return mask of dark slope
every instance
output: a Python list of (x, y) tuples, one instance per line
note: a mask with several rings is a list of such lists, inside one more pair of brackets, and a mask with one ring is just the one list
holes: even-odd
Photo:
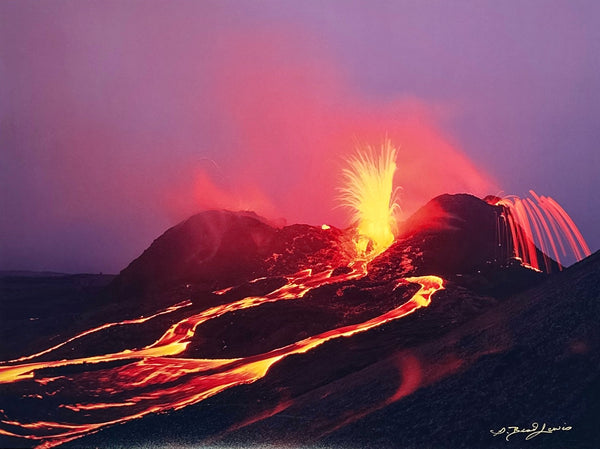
[[(478, 271), (487, 272), (494, 268), (501, 266), (506, 267), (509, 257), (507, 252), (510, 242), (505, 241), (506, 232), (498, 218), (502, 212), (502, 206), (494, 206), (472, 195), (466, 194), (444, 194), (433, 199), (400, 225), (400, 232), (395, 242), (382, 257), (372, 265), (375, 270), (382, 266), (398, 266), (404, 273), (415, 275), (430, 273), (437, 273), (443, 276), (459, 273), (466, 273)], [(551, 272), (558, 272), (559, 268), (555, 261), (551, 261)], [(542, 254), (538, 249), (538, 255), (542, 258)]]
[(435, 349), (438, 354), (448, 353), (457, 348), (464, 352), (481, 352), (481, 357), (462, 371), (401, 401), (341, 429), (324, 439), (323, 443), (346, 446), (359, 441), (367, 431), (374, 447), (397, 447), (396, 441), (407, 441), (406, 447), (427, 447), (442, 444), (446, 447), (507, 447), (507, 441), (490, 435), (489, 430), (509, 426), (529, 427), (533, 421), (555, 425), (572, 425), (573, 431), (541, 436), (527, 442), (519, 435), (511, 437), (512, 447), (577, 448), (600, 448), (600, 422), (600, 332), (596, 321), (600, 313), (600, 252), (595, 254), (565, 271), (550, 278), (538, 287), (513, 297), (437, 344)]
[(122, 296), (144, 293), (164, 289), (187, 282), (200, 282), (218, 286), (224, 281), (239, 282), (262, 270), (269, 255), (270, 243), (274, 238), (276, 229), (264, 222), (256, 215), (235, 213), (226, 211), (208, 211), (191, 217), (168, 230), (158, 238), (136, 259), (125, 268), (113, 282), (116, 291)]
[[(317, 394), (309, 392), (284, 412), (286, 416), (278, 415), (223, 437), (223, 442), (258, 441), (268, 435), (270, 439), (328, 447), (407, 447), (414, 448), (441, 447), (515, 447), (572, 448), (600, 448), (600, 408), (600, 328), (596, 325), (600, 312), (600, 252), (595, 254), (565, 271), (550, 277), (539, 286), (507, 299), (484, 314), (436, 341), (412, 347), (366, 369), (335, 381)], [(528, 441), (521, 435), (512, 436), (509, 441), (491, 435), (490, 430), (508, 426), (530, 428), (533, 421), (553, 426), (571, 425), (572, 431), (540, 436)], [(391, 404), (385, 404), (386, 398), (397, 392), (389, 375), (399, 376), (400, 385), (409, 385), (413, 393)], [(286, 427), (290, 416), (312, 417), (300, 430), (293, 426)], [(406, 369), (393, 369), (395, 364)]]
[[(499, 262), (499, 255), (497, 229), (497, 216), (500, 210), (471, 195), (464, 194), (446, 195), (436, 197), (420, 209), (402, 225), (400, 234), (395, 245), (405, 248), (413, 246), (419, 249), (417, 257), (413, 262), (415, 269), (410, 273), (414, 274), (437, 273), (442, 276), (452, 274), (481, 270), (487, 264)], [(390, 253), (392, 261), (396, 261), (397, 253), (392, 247)]]
[[(524, 267), (516, 260), (508, 258), (507, 251), (509, 243), (500, 238), (506, 233), (497, 219), (503, 210), (500, 206), (493, 206), (474, 196), (467, 194), (444, 194), (433, 199), (400, 225), (400, 232), (394, 244), (370, 265), (370, 274), (375, 277), (388, 275), (392, 273), (407, 276), (436, 274), (446, 278), (455, 279), (460, 276), (460, 283), (483, 294), (487, 294), (498, 297), (510, 294), (532, 285), (544, 278), (543, 274)], [(551, 261), (552, 272), (558, 272), (559, 268), (555, 261)]]
[(122, 298), (151, 296), (156, 300), (156, 293), (162, 293), (183, 284), (193, 284), (196, 289), (213, 290), (239, 284), (258, 277), (288, 274), (307, 268), (319, 271), (333, 263), (346, 264), (351, 260), (344, 248), (347, 243), (342, 231), (335, 228), (325, 230), (307, 225), (297, 225), (275, 228), (254, 213), (222, 211), (208, 211), (193, 216), (168, 230), (153, 242), (151, 246), (119, 274), (112, 284), (112, 293)]
[(72, 330), (73, 323), (87, 321), (101, 309), (106, 301), (102, 293), (115, 276), (109, 275), (83, 274), (73, 275), (50, 273), (15, 272), (2, 272), (0, 276), (0, 359), (5, 360), (39, 350), (60, 340), (61, 332)]

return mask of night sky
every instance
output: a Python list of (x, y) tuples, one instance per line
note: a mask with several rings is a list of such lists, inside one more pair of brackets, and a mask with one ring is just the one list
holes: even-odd
[(529, 189), (556, 199), (577, 223), (592, 251), (600, 249), (600, 180), (600, 1), (363, 1), (20, 1), (0, 1), (0, 270), (48, 270), (64, 272), (118, 272), (169, 227), (205, 208), (253, 209), (275, 222), (347, 225), (347, 213), (335, 205), (343, 159), (359, 144), (379, 145), (388, 136), (399, 149), (397, 181), (406, 215), (441, 193), (506, 194), (526, 195)]

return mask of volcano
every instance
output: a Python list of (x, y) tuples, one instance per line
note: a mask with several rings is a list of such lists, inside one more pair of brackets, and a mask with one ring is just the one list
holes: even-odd
[[(5, 447), (246, 447), (269, 443), (289, 447), (504, 447), (512, 443), (543, 447), (598, 447), (600, 380), (600, 334), (595, 320), (599, 312), (600, 258), (599, 252), (566, 269), (550, 260), (551, 274), (533, 268), (512, 256), (501, 225), (502, 207), (466, 194), (437, 196), (401, 224), (393, 244), (371, 260), (356, 258), (351, 230), (303, 225), (276, 227), (252, 212), (204, 211), (167, 230), (115, 278), (76, 297), (63, 295), (63, 311), (49, 310), (33, 322), (47, 291), (33, 288), (16, 275), (3, 278), (4, 306), (8, 327), (3, 336), (17, 343), (4, 349), (0, 371), (0, 446)], [(90, 308), (74, 315), (64, 311), (84, 298)], [(18, 297), (32, 298), (25, 304), (14, 300)]]

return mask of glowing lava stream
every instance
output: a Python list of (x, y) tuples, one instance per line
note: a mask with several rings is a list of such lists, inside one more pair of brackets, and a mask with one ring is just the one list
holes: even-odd
[[(49, 353), (85, 336), (113, 327), (131, 324), (140, 324), (148, 321), (158, 316), (164, 315), (185, 307), (192, 305), (192, 302), (188, 300), (171, 306), (164, 310), (147, 317), (142, 317), (135, 319), (127, 320), (120, 322), (107, 323), (98, 327), (85, 331), (67, 340), (45, 350), (26, 356), (6, 361), (0, 361), (0, 363), (8, 363), (21, 362), (39, 357), (45, 354)], [(2, 383), (1, 378), (0, 383)]]
[[(216, 306), (182, 320), (170, 327), (155, 343), (138, 350), (126, 350), (116, 353), (69, 360), (65, 359), (56, 361), (33, 363), (0, 367), (0, 383), (7, 383), (25, 379), (32, 378), (36, 369), (48, 368), (85, 363), (96, 363), (146, 357), (174, 356), (183, 352), (189, 344), (197, 326), (209, 320), (220, 316), (226, 313), (257, 306), (265, 303), (283, 300), (301, 298), (310, 290), (327, 284), (357, 279), (366, 275), (367, 260), (356, 260), (350, 264), (351, 272), (333, 276), (333, 268), (312, 275), (312, 269), (306, 269), (287, 277), (288, 283), (264, 296), (249, 296), (232, 303)], [(41, 352), (2, 363), (19, 362), (32, 359), (51, 352), (77, 339), (116, 325), (136, 324), (189, 305), (190, 301), (185, 301), (148, 317), (103, 325), (79, 334), (61, 343)], [(213, 293), (224, 294), (228, 289), (224, 289)]]
[[(304, 353), (332, 339), (354, 335), (403, 317), (430, 303), (432, 294), (443, 288), (443, 280), (436, 276), (413, 277), (400, 280), (395, 288), (406, 283), (418, 283), (421, 287), (412, 298), (400, 306), (368, 321), (331, 330), (265, 353), (244, 358), (230, 359), (188, 359), (171, 357), (184, 351), (199, 324), (228, 312), (254, 306), (268, 302), (301, 297), (311, 289), (330, 283), (359, 278), (366, 274), (366, 263), (357, 263), (352, 272), (332, 277), (333, 269), (313, 275), (308, 269), (288, 278), (289, 283), (263, 297), (248, 297), (232, 303), (215, 307), (176, 323), (155, 343), (139, 350), (128, 350), (116, 353), (79, 359), (29, 363), (0, 367), (0, 379), (3, 384), (29, 380), (28, 389), (37, 389), (45, 397), (53, 396), (61, 389), (60, 382), (74, 386), (86, 401), (94, 399), (93, 403), (62, 404), (56, 412), (61, 417), (59, 422), (44, 421), (24, 422), (9, 420), (4, 410), (0, 434), (40, 441), (39, 448), (49, 448), (96, 431), (103, 427), (142, 417), (151, 413), (180, 409), (199, 402), (233, 386), (255, 382), (265, 376), (272, 365), (290, 355)], [(44, 377), (43, 371), (31, 382), (35, 371), (46, 368), (104, 362), (117, 360), (133, 360), (128, 365), (80, 372), (64, 377)]]

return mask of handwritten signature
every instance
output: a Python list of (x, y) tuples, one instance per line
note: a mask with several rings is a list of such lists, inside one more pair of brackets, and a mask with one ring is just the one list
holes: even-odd
[(530, 428), (520, 428), (516, 426), (503, 427), (496, 431), (491, 429), (490, 431), (494, 437), (501, 435), (505, 435), (505, 440), (508, 441), (510, 437), (516, 434), (527, 434), (524, 440), (529, 440), (541, 434), (549, 434), (560, 431), (569, 431), (573, 428), (569, 426), (548, 427), (545, 422), (540, 426), (537, 422), (533, 422)]

